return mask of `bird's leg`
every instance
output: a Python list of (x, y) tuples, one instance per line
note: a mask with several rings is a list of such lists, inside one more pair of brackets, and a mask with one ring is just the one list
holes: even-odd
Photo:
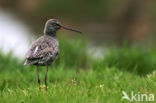
[(37, 66), (37, 75), (39, 87), (40, 90), (40, 82), (39, 73), (38, 64)]
[(48, 68), (48, 64), (46, 68), (45, 80), (45, 84), (46, 88), (45, 88), (47, 92), (47, 78)]

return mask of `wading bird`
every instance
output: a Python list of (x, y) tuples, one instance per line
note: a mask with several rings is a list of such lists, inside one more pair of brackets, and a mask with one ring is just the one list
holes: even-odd
[(25, 61), (24, 65), (35, 65), (37, 68), (37, 75), (39, 87), (40, 87), (40, 83), (39, 72), (38, 66), (46, 66), (45, 83), (46, 89), (47, 91), (47, 80), (48, 66), (50, 66), (56, 59), (58, 55), (59, 51), (59, 43), (56, 35), (56, 31), (62, 28), (63, 29), (69, 30), (72, 31), (79, 33), (81, 33), (80, 31), (72, 29), (73, 28), (70, 28), (63, 26), (60, 22), (55, 19), (50, 19), (46, 22), (45, 26), (44, 33), (45, 34), (32, 43), (32, 45), (29, 50), (26, 57), (26, 61)]

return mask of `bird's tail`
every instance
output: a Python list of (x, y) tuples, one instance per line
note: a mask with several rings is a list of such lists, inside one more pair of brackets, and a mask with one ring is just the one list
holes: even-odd
[(27, 59), (24, 64), (24, 66), (26, 66), (31, 65), (29, 61)]

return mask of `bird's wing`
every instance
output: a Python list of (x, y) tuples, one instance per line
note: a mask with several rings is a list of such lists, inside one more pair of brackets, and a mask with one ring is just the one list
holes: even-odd
[(37, 41), (33, 43), (31, 48), (30, 49), (27, 54), (27, 59), (35, 59), (42, 58), (48, 55), (51, 56), (57, 54), (59, 50), (58, 46), (52, 39), (51, 41), (45, 40), (47, 38), (43, 39), (38, 38), (40, 39), (36, 40)]
[(33, 42), (32, 45), (26, 55), (26, 58), (29, 59), (33, 58), (33, 53), (34, 55), (37, 50), (38, 52), (39, 46), (40, 46), (42, 41), (41, 41), (43, 37), (40, 37), (40, 38)]
[(48, 47), (40, 51), (33, 54), (32, 57), (34, 59), (41, 58), (49, 56), (51, 57), (55, 56), (58, 52), (58, 48)]

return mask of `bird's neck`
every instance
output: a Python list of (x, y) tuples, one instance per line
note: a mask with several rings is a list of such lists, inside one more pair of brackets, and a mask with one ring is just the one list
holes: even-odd
[(56, 37), (56, 30), (52, 30), (46, 29), (45, 28), (44, 35), (53, 36), (51, 37)]
[(53, 36), (51, 37), (56, 37), (56, 32), (50, 32), (52, 33), (47, 32), (49, 33), (44, 33), (44, 35)]

